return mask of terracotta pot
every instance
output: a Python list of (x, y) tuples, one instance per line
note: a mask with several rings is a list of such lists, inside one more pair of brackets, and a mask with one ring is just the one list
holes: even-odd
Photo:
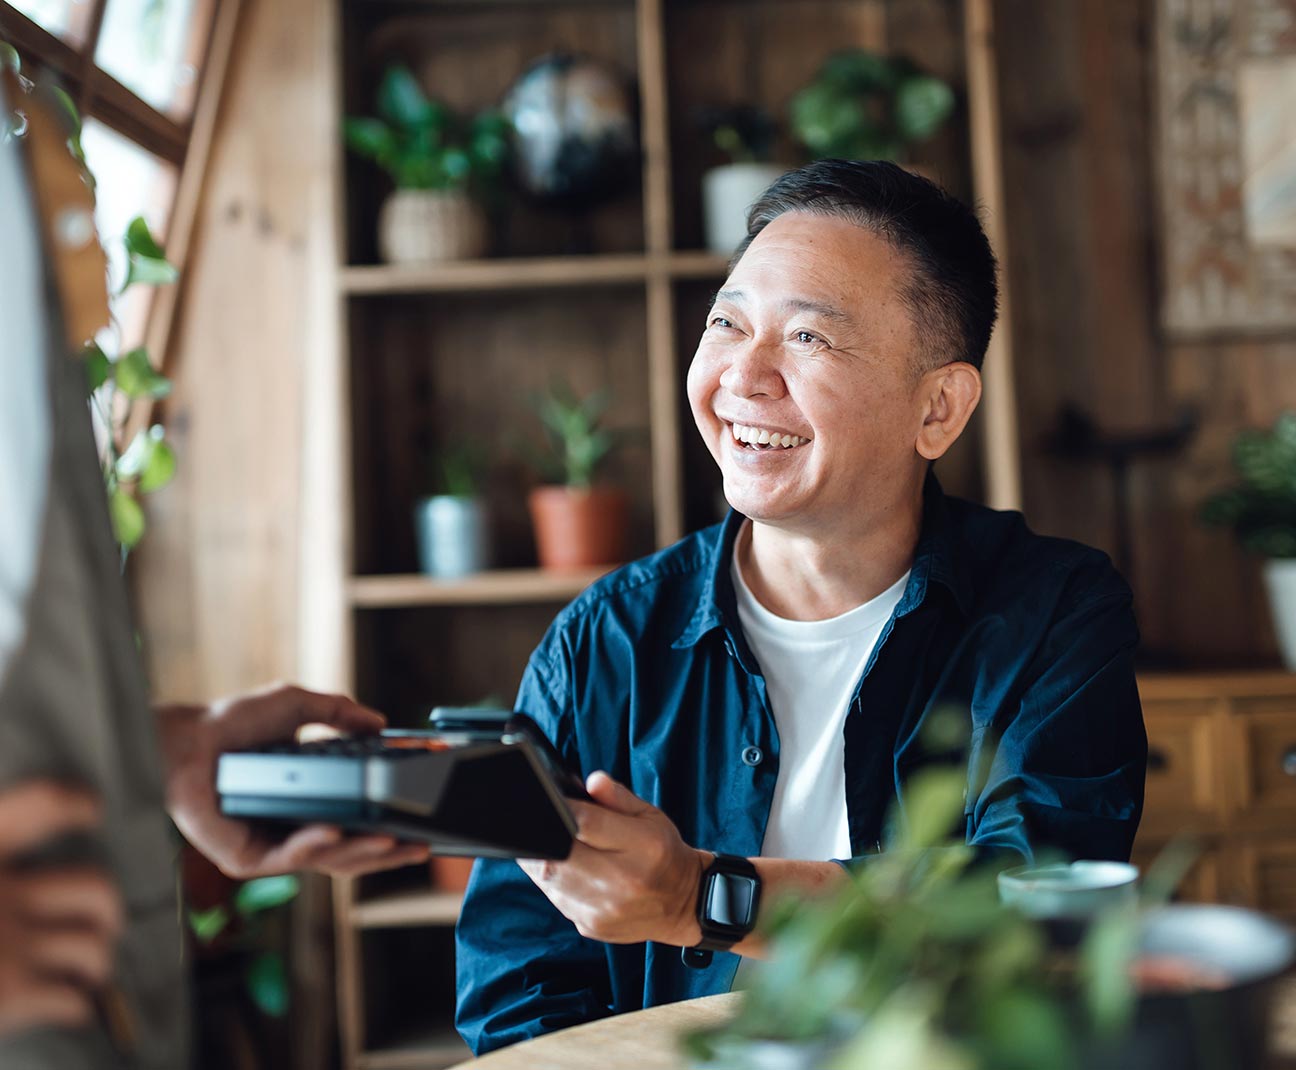
[(475, 258), (485, 255), (487, 243), (487, 226), (481, 209), (462, 191), (396, 190), (383, 203), (379, 217), (379, 242), (381, 255), (388, 263), (422, 263)]
[(625, 560), (628, 511), (626, 495), (618, 489), (608, 488), (579, 489), (562, 486), (546, 486), (533, 489), (528, 501), (534, 528), (540, 567), (551, 569), (568, 569), (620, 563)]
[(470, 857), (433, 856), (429, 862), (433, 886), (440, 891), (462, 892), (467, 887), (475, 859)]

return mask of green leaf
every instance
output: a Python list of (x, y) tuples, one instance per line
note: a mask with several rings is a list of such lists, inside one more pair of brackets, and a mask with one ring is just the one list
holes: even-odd
[(140, 493), (150, 493), (167, 484), (175, 474), (176, 460), (173, 450), (164, 440), (164, 428), (160, 425), (155, 425), (148, 429), (138, 432), (128, 448), (118, 459), (115, 466), (118, 480), (124, 484), (138, 479)]
[(966, 771), (955, 768), (923, 769), (911, 777), (904, 793), (903, 818), (903, 846), (912, 849), (931, 847), (948, 841), (963, 811), (966, 782)]
[(988, 1045), (994, 1056), (992, 1065), (1003, 1070), (1060, 1070), (1074, 1065), (1074, 1040), (1063, 1013), (1057, 1005), (1041, 993), (1018, 989), (1003, 992), (985, 1008), (982, 1026)]
[(354, 151), (360, 155), (373, 160), (386, 168), (393, 159), (397, 150), (396, 136), (387, 124), (378, 119), (360, 118), (350, 118), (344, 121), (344, 135), (347, 145)]
[(289, 902), (297, 896), (299, 889), (299, 880), (294, 876), (288, 875), (251, 879), (240, 887), (236, 893), (234, 903), (237, 913), (244, 917), (281, 906)]
[(919, 141), (931, 137), (952, 113), (955, 101), (952, 89), (940, 79), (926, 75), (918, 75), (907, 79), (901, 83), (896, 92), (894, 116), (898, 133), (907, 141)]
[(1132, 1018), (1136, 995), (1131, 970), (1137, 947), (1138, 913), (1131, 909), (1114, 909), (1099, 916), (1091, 926), (1081, 946), (1079, 960), (1085, 1000), (1095, 1027), (1101, 1033), (1114, 1034), (1127, 1027)]
[(126, 279), (121, 288), (122, 292), (133, 284), (155, 285), (166, 285), (174, 283), (178, 277), (178, 270), (164, 259), (134, 256), (130, 258)]
[(118, 388), (127, 396), (133, 399), (149, 398), (158, 399), (164, 398), (170, 393), (172, 384), (170, 380), (158, 373), (152, 366), (147, 351), (144, 347), (137, 347), (119, 358), (114, 367), (114, 375)]
[(146, 259), (165, 260), (165, 255), (163, 250), (153, 237), (145, 219), (140, 215), (131, 220), (128, 226), (124, 241), (127, 253), (132, 256), (138, 256)]
[(91, 395), (106, 383), (113, 373), (113, 364), (97, 343), (91, 342), (84, 347), (83, 355), (87, 384), (87, 394)]
[(0, 41), (0, 71), (9, 70), (18, 75), (21, 71), (21, 60), (18, 52), (12, 45), (4, 41)]
[(210, 944), (229, 924), (230, 916), (224, 905), (218, 905), (205, 911), (190, 910), (187, 914), (189, 925), (195, 936), (201, 944)]
[(258, 1008), (269, 1017), (280, 1018), (286, 1014), (289, 1006), (289, 988), (283, 955), (273, 952), (264, 952), (252, 960), (247, 969), (246, 980), (249, 994)]
[(394, 66), (386, 71), (378, 89), (377, 104), (380, 115), (394, 125), (408, 130), (435, 121), (436, 115), (418, 82), (406, 67)]
[(82, 122), (79, 110), (72, 98), (61, 86), (54, 85), (50, 87), (54, 98), (59, 105), (72, 132), (72, 137), (79, 150), (79, 140), (82, 129)]
[[(151, 493), (168, 484), (174, 476), (177, 464), (175, 453), (169, 444), (161, 440), (159, 435), (147, 464), (140, 474), (139, 489), (141, 493)], [(163, 429), (156, 425), (153, 430), (160, 433)]]
[(129, 550), (136, 546), (144, 534), (146, 523), (142, 509), (133, 496), (124, 487), (118, 486), (111, 491), (109, 499), (109, 511), (115, 537), (120, 545)]

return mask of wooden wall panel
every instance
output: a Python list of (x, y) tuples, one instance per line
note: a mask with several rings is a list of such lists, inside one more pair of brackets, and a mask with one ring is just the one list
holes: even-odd
[(1245, 559), (1226, 533), (1203, 530), (1196, 517), (1201, 499), (1229, 479), (1228, 446), (1239, 427), (1268, 423), (1282, 408), (1296, 406), (1296, 336), (1172, 345), (1157, 324), (1157, 238), (1155, 205), (1152, 5), (1146, 0), (1088, 0), (1083, 4), (1037, 4), (1027, 0), (999, 0), (996, 7), (1014, 320), (1025, 514), (1037, 531), (1072, 537), (1112, 552), (1116, 545), (1110, 478), (1105, 469), (1048, 456), (1045, 446), (1063, 403), (1080, 405), (1108, 430), (1127, 431), (1169, 424), (1184, 405), (1198, 411), (1202, 428), (1182, 456), (1139, 463), (1132, 473), (1134, 552), (1130, 570), (1148, 660), (1168, 667), (1268, 663), (1277, 657), (1255, 562)]

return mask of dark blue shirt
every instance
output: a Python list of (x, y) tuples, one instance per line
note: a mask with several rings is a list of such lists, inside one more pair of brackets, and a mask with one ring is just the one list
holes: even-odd
[[(925, 489), (923, 526), (907, 586), (861, 677), (844, 725), (848, 824), (853, 855), (876, 851), (889, 807), (905, 802), (904, 781), (919, 764), (933, 759), (921, 732), (933, 712), (951, 707), (970, 717), (969, 788), (965, 811), (968, 842), (1032, 858), (1043, 846), (1084, 858), (1127, 860), (1142, 809), (1147, 746), (1132, 663), (1137, 636), (1129, 589), (1104, 554), (1075, 543), (1034, 535), (1017, 513), (998, 512), (944, 496), (933, 476)], [(515, 707), (538, 721), (573, 769), (606, 771), (671, 817), (692, 846), (742, 856), (759, 856), (779, 770), (779, 737), (763, 678), (739, 626), (729, 567), (741, 515), (602, 578), (561, 612), (529, 662)], [(476, 1054), (542, 1033), (612, 1014), (729, 990), (739, 958), (723, 952), (704, 970), (683, 966), (678, 948), (655, 944), (608, 945), (581, 937), (513, 861), (481, 860), (475, 868), (457, 928), (458, 1028)]]

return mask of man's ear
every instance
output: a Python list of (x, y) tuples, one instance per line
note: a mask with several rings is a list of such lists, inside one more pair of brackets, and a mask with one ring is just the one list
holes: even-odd
[(931, 462), (940, 458), (960, 436), (979, 402), (982, 391), (982, 380), (979, 371), (970, 363), (954, 362), (935, 369), (924, 376), (919, 384), (918, 391), (924, 406), (923, 422), (914, 447), (920, 455)]

